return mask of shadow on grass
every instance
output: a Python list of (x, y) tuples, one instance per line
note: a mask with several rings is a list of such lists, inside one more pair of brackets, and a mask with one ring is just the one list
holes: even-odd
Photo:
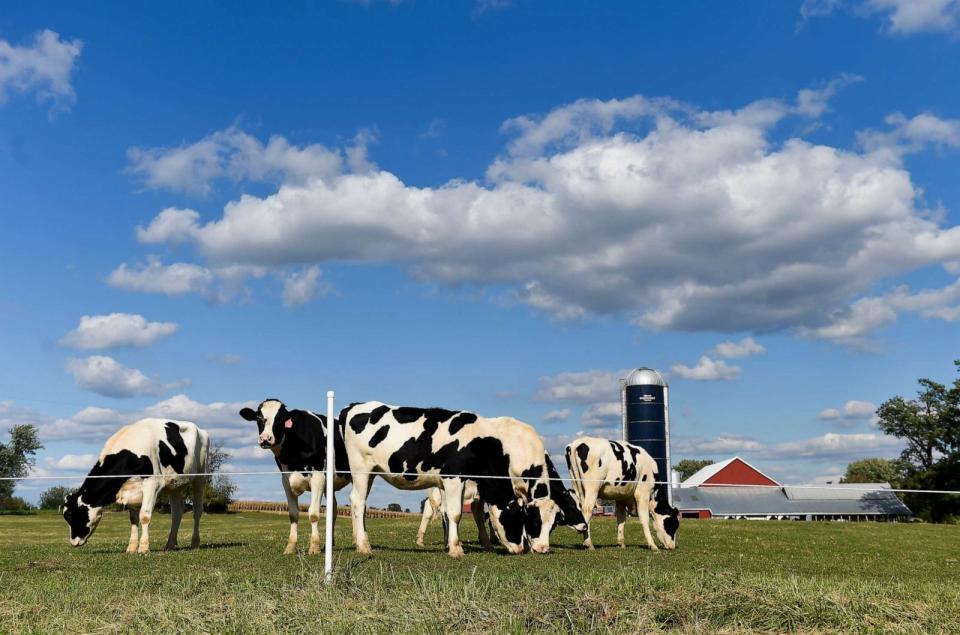
[[(148, 553), (157, 554), (176, 552), (191, 552), (198, 551), (235, 548), (236, 547), (247, 547), (251, 543), (245, 542), (221, 542), (217, 543), (203, 543), (196, 549), (188, 547), (180, 546), (172, 550), (153, 549)], [(78, 549), (77, 551), (82, 553), (103, 555), (104, 554), (121, 554), (126, 555), (125, 548), (115, 549), (102, 547), (95, 549)], [(137, 554), (128, 554), (132, 556)]]

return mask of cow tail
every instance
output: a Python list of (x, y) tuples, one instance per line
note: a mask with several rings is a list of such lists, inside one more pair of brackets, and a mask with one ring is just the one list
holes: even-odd
[(578, 497), (581, 502), (585, 499), (585, 493), (583, 483), (583, 473), (577, 461), (572, 458), (572, 449), (571, 445), (567, 445), (565, 449), (565, 457), (574, 490), (576, 491)]

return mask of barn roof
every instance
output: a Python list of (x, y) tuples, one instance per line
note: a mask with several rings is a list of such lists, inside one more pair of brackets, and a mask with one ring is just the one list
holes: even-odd
[(777, 481), (764, 473), (748, 462), (738, 456), (735, 456), (725, 460), (705, 466), (682, 482), (680, 487), (691, 487), (700, 486), (726, 468), (732, 464), (738, 461), (773, 483), (777, 483)]
[(912, 515), (911, 511), (890, 490), (888, 484), (866, 484), (862, 492), (839, 488), (847, 485), (822, 488), (772, 487), (746, 486), (742, 487), (682, 487), (673, 489), (674, 504), (681, 510), (709, 510), (713, 516), (756, 516), (855, 515)]

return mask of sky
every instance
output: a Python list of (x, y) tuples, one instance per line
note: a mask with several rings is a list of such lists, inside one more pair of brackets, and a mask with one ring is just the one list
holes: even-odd
[[(256, 447), (256, 428), (238, 417), (239, 408), (278, 396), (292, 408), (324, 410), (326, 390), (336, 390), (338, 406), (368, 400), (510, 415), (535, 425), (553, 454), (580, 434), (619, 437), (619, 381), (632, 367), (657, 367), (670, 382), (673, 459), (742, 457), (785, 483), (834, 480), (854, 458), (897, 455), (902, 446), (876, 429), (875, 407), (894, 395), (913, 395), (918, 377), (953, 380), (960, 318), (960, 55), (960, 2), (953, 0), (825, 0), (725, 3), (345, 0), (309, 3), (186, 3), (151, 6), (19, 3), (0, 13), (0, 260), (0, 434), (16, 423), (35, 423), (44, 442), (35, 475), (75, 476), (87, 473), (112, 431), (145, 415), (193, 420), (231, 452), (230, 469), (270, 471), (273, 458)], [(277, 478), (237, 477), (241, 498), (283, 499)], [(378, 484), (370, 503), (414, 505), (418, 497)], [(16, 490), (30, 501), (54, 481), (32, 481)]]

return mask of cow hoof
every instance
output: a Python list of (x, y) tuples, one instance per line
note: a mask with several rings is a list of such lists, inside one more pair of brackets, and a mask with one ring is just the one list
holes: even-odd
[(618, 544), (619, 548), (624, 549), (626, 549), (626, 546), (624, 542), (618, 542)]
[(425, 547), (425, 545), (423, 541), (421, 540), (417, 540), (416, 542), (416, 546), (419, 547)]
[(137, 553), (141, 555), (145, 555), (150, 553), (149, 547), (144, 547), (142, 546), (138, 548)]
[(134, 544), (133, 545), (129, 545), (126, 550), (127, 555), (128, 554), (133, 554), (137, 553), (137, 546), (138, 545)]
[(592, 542), (592, 540), (588, 539), (583, 543), (583, 547), (588, 550), (594, 550), (594, 546)]
[(369, 543), (364, 544), (357, 544), (356, 549), (357, 553), (364, 555), (368, 555), (372, 554), (372, 549)]
[(176, 550), (176, 545), (167, 544), (166, 546), (165, 544), (163, 551), (172, 551)]
[(200, 539), (196, 539), (191, 541), (190, 549), (199, 549), (200, 545)]
[(655, 545), (650, 545), (650, 550), (655, 552), (659, 551), (659, 548)]
[(285, 555), (291, 555), (296, 553), (296, 544), (288, 544), (283, 553)]
[(451, 548), (448, 552), (448, 556), (455, 558), (460, 558), (464, 557), (465, 553), (461, 546), (457, 546), (456, 548)]
[(308, 555), (316, 555), (320, 553), (321, 549), (319, 541), (315, 543), (311, 541), (308, 551)]

